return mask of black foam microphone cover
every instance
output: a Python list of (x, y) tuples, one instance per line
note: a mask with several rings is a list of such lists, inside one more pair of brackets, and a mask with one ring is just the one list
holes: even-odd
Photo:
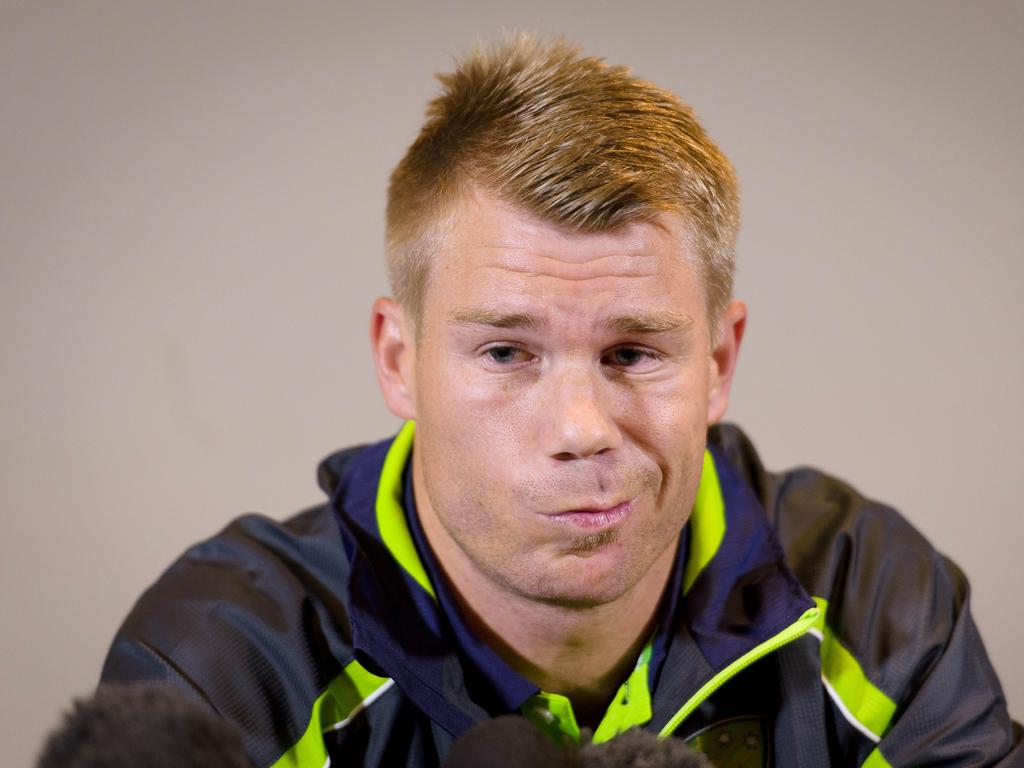
[(144, 682), (127, 684), (108, 683), (100, 686), (93, 697), (77, 700), (44, 745), (36, 768), (228, 768), (251, 768), (236, 728), (178, 689), (164, 684)]
[(494, 719), (480, 722), (455, 741), (442, 763), (442, 768), (569, 768), (575, 765), (575, 750), (570, 751), (557, 745), (524, 717), (517, 715), (504, 715)]
[(443, 768), (714, 768), (707, 757), (690, 749), (681, 740), (673, 738), (659, 738), (653, 733), (637, 728), (630, 729), (613, 739), (599, 744), (589, 743), (590, 733), (585, 730), (583, 734), (584, 745), (559, 746), (521, 715), (505, 715), (476, 725), (456, 741), (442, 763)]
[(633, 728), (604, 743), (586, 745), (580, 750), (580, 768), (714, 768), (706, 756), (689, 748), (682, 740), (674, 738), (660, 738), (653, 733), (639, 728)]

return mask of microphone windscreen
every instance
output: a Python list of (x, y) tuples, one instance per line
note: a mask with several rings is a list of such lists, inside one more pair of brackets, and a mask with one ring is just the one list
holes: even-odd
[(633, 728), (606, 742), (584, 746), (580, 752), (580, 768), (714, 768), (706, 756), (689, 748), (682, 740), (670, 737), (661, 739), (654, 733), (637, 728)]
[(573, 754), (557, 745), (524, 717), (519, 715), (504, 715), (497, 718), (480, 722), (455, 741), (441, 764), (443, 768), (538, 768), (570, 768), (573, 764)]
[(145, 682), (126, 684), (101, 684), (92, 698), (77, 700), (44, 746), (36, 768), (219, 768), (251, 768), (236, 728), (181, 691), (165, 684)]

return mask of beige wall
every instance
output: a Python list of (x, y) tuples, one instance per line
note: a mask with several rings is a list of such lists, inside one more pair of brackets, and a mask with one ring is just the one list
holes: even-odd
[(90, 689), (112, 633), (135, 597), (183, 547), (246, 509), (281, 516), (318, 499), (313, 466), (331, 448), (384, 435), (396, 426), (377, 395), (365, 338), (370, 299), (385, 290), (381, 258), (383, 196), (387, 174), (415, 132), (436, 71), (477, 36), (493, 38), (504, 25), (561, 32), (685, 96), (738, 167), (746, 199), (738, 293), (750, 301), (752, 318), (731, 416), (749, 429), (772, 467), (807, 462), (830, 468), (900, 508), (970, 575), (979, 624), (1018, 717), (1024, 717), (1024, 667), (1020, 661), (1023, 518), (1018, 500), (1024, 428), (1022, 344), (1024, 124), (1024, 6), (1019, 2), (830, 4), (617, 3), (521, 1), (360, 5), (340, 3), (6, 3), (0, 6), (0, 473), (5, 501), (0, 524), (2, 742), (10, 765), (25, 765), (70, 695)]

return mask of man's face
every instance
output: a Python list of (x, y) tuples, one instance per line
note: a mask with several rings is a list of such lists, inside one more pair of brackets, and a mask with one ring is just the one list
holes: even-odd
[(451, 236), (434, 265), (424, 299), (419, 338), (414, 345), (408, 327), (403, 331), (410, 350), (402, 365), (404, 383), (417, 425), (413, 462), (417, 505), (429, 539), (446, 571), (485, 580), (506, 593), (557, 604), (583, 606), (612, 602), (631, 590), (655, 565), (667, 572), (679, 531), (690, 513), (699, 481), (711, 393), (719, 373), (709, 343), (703, 291), (688, 259), (681, 220), (669, 216), (606, 233), (582, 234), (563, 231), (480, 194), (460, 205)]

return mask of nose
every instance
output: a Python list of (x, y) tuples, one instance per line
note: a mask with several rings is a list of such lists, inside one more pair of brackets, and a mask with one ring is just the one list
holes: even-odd
[(558, 460), (569, 460), (587, 458), (622, 446), (622, 436), (610, 410), (610, 406), (602, 390), (602, 383), (597, 375), (578, 370), (573, 370), (551, 378), (544, 407), (549, 411), (541, 415), (545, 448), (548, 455)]

